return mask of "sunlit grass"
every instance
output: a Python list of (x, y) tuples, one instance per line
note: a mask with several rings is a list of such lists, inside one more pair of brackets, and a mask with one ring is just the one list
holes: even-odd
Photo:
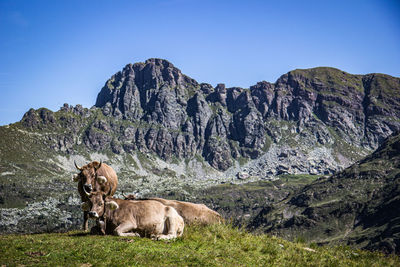
[(132, 238), (109, 236), (93, 236), (80, 232), (27, 235), (6, 235), (0, 236), (0, 265), (46, 265), (69, 266), (93, 265), (136, 266), (400, 266), (399, 258), (395, 256), (386, 256), (380, 253), (355, 250), (345, 247), (319, 247), (302, 243), (289, 242), (276, 237), (265, 235), (254, 235), (228, 225), (212, 225), (214, 226), (202, 227), (196, 226), (186, 227), (183, 237), (170, 242), (160, 241), (155, 241), (145, 238)]

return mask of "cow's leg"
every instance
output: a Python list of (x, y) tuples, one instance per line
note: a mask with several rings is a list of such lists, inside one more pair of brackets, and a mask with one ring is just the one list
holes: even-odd
[(99, 219), (96, 220), (96, 225), (91, 228), (90, 233), (93, 235), (105, 235), (106, 233), (106, 223), (103, 221)]
[(88, 211), (84, 211), (83, 222), (83, 229), (84, 231), (88, 231), (88, 220), (89, 216), (88, 215)]
[(184, 221), (182, 217), (180, 216), (176, 210), (172, 209), (173, 210), (169, 210), (169, 216), (168, 216), (166, 221), (168, 225), (167, 233), (170, 235), (174, 235), (174, 237), (178, 237), (182, 236), (184, 229)]
[(141, 236), (137, 234), (139, 233), (128, 233), (128, 232), (136, 229), (136, 225), (130, 222), (129, 222), (119, 225), (114, 231), (114, 235), (121, 236)]
[(100, 230), (100, 233), (103, 235), (107, 234), (106, 233), (106, 221), (103, 220), (103, 221), (99, 219), (98, 221), (97, 219), (97, 224)]
[(165, 224), (165, 228), (163, 233), (168, 233), (166, 234), (162, 234), (156, 235), (155, 239), (158, 240), (167, 240), (177, 238), (177, 237), (182, 235), (183, 231), (184, 223), (183, 225), (183, 220), (181, 217), (169, 216), (168, 216), (165, 221), (164, 226)]

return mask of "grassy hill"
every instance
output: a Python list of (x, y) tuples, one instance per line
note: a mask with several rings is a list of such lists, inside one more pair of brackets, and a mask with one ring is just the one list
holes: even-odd
[(347, 247), (319, 247), (314, 244), (307, 244), (299, 242), (289, 242), (273, 236), (265, 235), (254, 235), (227, 225), (216, 225), (205, 227), (192, 226), (185, 229), (184, 236), (174, 241), (155, 241), (145, 238), (139, 238), (108, 236), (92, 236), (82, 232), (55, 233), (30, 235), (0, 235), (0, 265), (12, 266), (17, 265), (35, 265), (42, 266), (46, 265), (69, 266), (104, 266), (109, 265), (128, 266), (400, 266), (400, 259), (394, 255), (386, 256), (378, 252), (370, 252), (351, 249)]

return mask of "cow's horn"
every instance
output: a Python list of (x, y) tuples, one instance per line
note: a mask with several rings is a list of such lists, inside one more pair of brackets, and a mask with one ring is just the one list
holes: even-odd
[(128, 197), (128, 196), (124, 194), (124, 191), (122, 191), (122, 195), (126, 200)]
[(75, 160), (74, 159), (74, 164), (77, 169), (81, 171), (83, 169), (76, 164)]
[(97, 170), (100, 169), (100, 168), (102, 164), (102, 160), (100, 160), (100, 162), (98, 166), (94, 168)]
[(83, 189), (83, 190), (85, 194), (89, 197), (91, 194), (91, 193), (86, 191), (84, 186)]
[(103, 184), (107, 182), (107, 178), (104, 176), (97, 176), (97, 181), (101, 184)]

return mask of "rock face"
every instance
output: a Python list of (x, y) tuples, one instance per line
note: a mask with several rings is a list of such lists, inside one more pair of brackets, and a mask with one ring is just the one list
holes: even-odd
[[(55, 138), (58, 149), (73, 153), (74, 140), (81, 140), (90, 149), (98, 151), (109, 150), (117, 154), (130, 153), (134, 151), (153, 152), (165, 160), (174, 158), (189, 159), (199, 154), (214, 168), (225, 171), (241, 158), (255, 159), (266, 153), (272, 143), (278, 144), (277, 156), (289, 150), (296, 155), (305, 155), (301, 160), (311, 162), (307, 168), (301, 168), (302, 162), (294, 160), (290, 165), (282, 168), (276, 165), (275, 174), (292, 172), (309, 173), (331, 173), (337, 169), (345, 167), (378, 146), (385, 138), (400, 129), (400, 79), (381, 74), (352, 75), (336, 69), (327, 67), (292, 71), (279, 78), (276, 83), (260, 82), (248, 89), (234, 87), (226, 88), (224, 84), (219, 84), (214, 88), (208, 84), (199, 84), (193, 79), (183, 74), (168, 61), (160, 59), (150, 59), (143, 63), (129, 64), (121, 71), (112, 76), (98, 94), (95, 106), (90, 111), (79, 106), (75, 107), (64, 106), (62, 110), (78, 116), (95, 117), (90, 125), (79, 125), (79, 119), (73, 116), (65, 116), (62, 122), (64, 126), (74, 130), (73, 136)], [(41, 129), (56, 124), (55, 116), (50, 110), (42, 109), (37, 112), (33, 110), (27, 112), (22, 121), (25, 126)], [(323, 147), (329, 150), (326, 159), (330, 164), (311, 163), (315, 160), (311, 155), (310, 148)], [(81, 127), (86, 128), (82, 134)]]
[[(143, 63), (130, 64), (109, 79), (98, 95), (95, 107), (101, 108), (103, 116), (132, 121), (140, 126), (113, 130), (122, 132), (115, 142), (120, 144), (114, 151), (120, 153), (138, 149), (143, 152), (152, 151), (166, 160), (173, 156), (189, 158), (199, 154), (215, 168), (225, 170), (232, 166), (234, 160), (242, 157), (255, 159), (268, 150), (268, 137), (276, 144), (282, 140), (282, 123), (289, 122), (295, 143), (306, 142), (313, 146), (327, 146), (337, 151), (332, 156), (344, 159), (335, 166), (344, 166), (356, 158), (351, 155), (356, 149), (366, 151), (374, 149), (388, 136), (400, 129), (400, 79), (381, 74), (353, 75), (331, 68), (318, 68), (292, 71), (279, 78), (276, 83), (260, 82), (248, 89), (238, 88), (226, 88), (224, 84), (219, 84), (214, 88), (208, 84), (200, 84), (188, 77), (166, 60), (158, 59), (150, 59)], [(112, 141), (92, 129), (87, 134), (87, 146), (97, 150)], [(105, 132), (113, 127), (97, 124), (92, 126)]]
[(400, 179), (400, 134), (387, 139), (380, 148), (371, 155), (356, 163), (350, 167), (330, 177), (321, 178), (288, 197), (286, 201), (272, 205), (266, 205), (249, 224), (250, 228), (281, 235), (291, 239), (303, 238), (310, 242), (327, 243), (343, 242), (360, 247), (373, 250), (377, 249), (396, 254), (400, 253), (400, 188), (399, 183)]

